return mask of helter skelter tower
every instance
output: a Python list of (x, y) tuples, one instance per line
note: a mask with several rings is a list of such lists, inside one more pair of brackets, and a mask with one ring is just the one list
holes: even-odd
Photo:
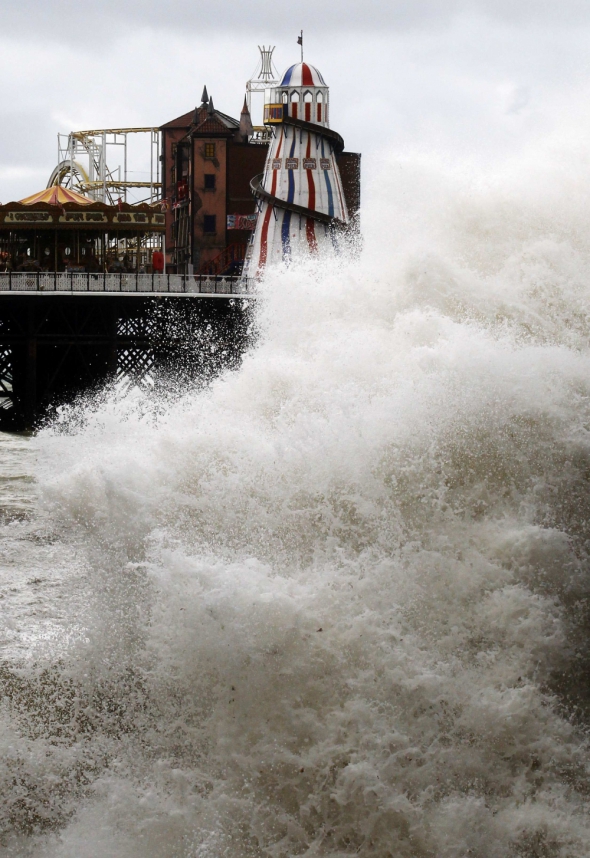
[(260, 274), (266, 265), (287, 261), (295, 254), (314, 254), (323, 247), (337, 245), (337, 231), (350, 223), (336, 157), (345, 148), (341, 136), (329, 128), (329, 90), (320, 72), (310, 64), (302, 62), (287, 68), (279, 84), (265, 91), (264, 123), (273, 130), (264, 172), (252, 180), (251, 188), (258, 201), (259, 213), (256, 227), (244, 268), (244, 277), (251, 278)]

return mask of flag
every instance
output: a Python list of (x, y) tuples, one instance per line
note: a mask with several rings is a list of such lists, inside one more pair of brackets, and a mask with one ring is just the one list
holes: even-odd
[(303, 35), (301, 32), (301, 34), (297, 39), (297, 44), (302, 46), (303, 44)]

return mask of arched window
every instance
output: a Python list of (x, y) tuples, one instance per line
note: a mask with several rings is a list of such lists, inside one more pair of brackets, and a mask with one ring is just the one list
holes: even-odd
[(311, 91), (307, 90), (303, 94), (304, 106), (304, 119), (309, 122), (311, 119), (311, 108), (313, 99), (313, 95)]
[(285, 105), (286, 104), (288, 103), (288, 95), (287, 91), (283, 91), (282, 96), (282, 101)]
[(323, 95), (321, 91), (317, 95), (317, 122), (322, 122), (322, 111)]
[(291, 115), (294, 119), (298, 117), (298, 112), (299, 94), (297, 91), (293, 91), (290, 96), (291, 102)]
[(313, 95), (311, 91), (307, 90), (306, 90), (303, 97), (304, 98), (304, 102), (310, 102), (310, 104), (313, 100)]

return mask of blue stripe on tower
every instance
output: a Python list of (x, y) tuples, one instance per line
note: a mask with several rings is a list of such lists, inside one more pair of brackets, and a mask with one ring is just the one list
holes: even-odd
[[(287, 259), (291, 255), (290, 234), (291, 211), (285, 211), (281, 230), (281, 234), (283, 254), (283, 259)], [(288, 183), (289, 181), (287, 201), (292, 203), (294, 199), (295, 185), (294, 170), (288, 170)], [(293, 138), (289, 157), (293, 157), (296, 143), (296, 131), (294, 128)]]
[[(334, 211), (333, 194), (329, 177), (329, 173), (328, 169), (323, 171), (325, 178), (328, 196), (328, 213), (332, 218), (334, 215)], [(322, 157), (324, 157), (324, 141), (322, 138), (321, 149), (322, 153)]]
[(284, 213), (283, 221), (281, 230), (281, 234), (283, 254), (283, 259), (287, 259), (291, 255), (290, 236), (290, 230), (291, 212), (286, 210)]
[(286, 72), (281, 83), (281, 85), (289, 85), (291, 78), (293, 70), (295, 67), (295, 65), (292, 65)]

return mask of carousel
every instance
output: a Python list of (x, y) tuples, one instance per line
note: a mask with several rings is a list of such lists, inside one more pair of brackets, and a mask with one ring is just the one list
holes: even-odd
[(60, 186), (53, 186), (16, 202), (0, 205), (0, 272), (75, 273), (148, 273), (162, 271), (165, 228), (165, 217), (158, 204), (143, 204), (133, 205), (120, 201), (115, 206), (95, 201), (79, 193)]

